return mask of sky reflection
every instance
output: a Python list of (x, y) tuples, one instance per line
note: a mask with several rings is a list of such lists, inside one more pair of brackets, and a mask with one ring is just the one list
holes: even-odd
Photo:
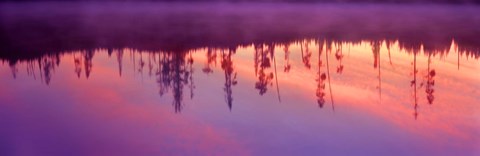
[(3, 59), (0, 70), (2, 88), (0, 96), (1, 103), (0, 122), (8, 128), (0, 129), (4, 146), (3, 152), (25, 155), (41, 153), (46, 155), (74, 153), (92, 155), (114, 154), (119, 155), (142, 154), (223, 154), (233, 152), (240, 155), (327, 153), (325, 154), (387, 154), (410, 155), (431, 154), (448, 155), (461, 153), (465, 155), (478, 155), (480, 124), (478, 116), (480, 100), (477, 96), (480, 82), (478, 54), (460, 51), (454, 40), (446, 51), (426, 51), (422, 46), (418, 49), (403, 48), (398, 42), (382, 41), (364, 41), (357, 43), (322, 40), (301, 40), (285, 44), (255, 44), (226, 49), (218, 48), (202, 48), (181, 52), (160, 51), (156, 52), (131, 49), (102, 49), (69, 51), (13, 63)]
[(171, 3), (64, 3), (47, 2), (43, 3), (0, 3), (0, 155), (198, 155), (480, 155), (480, 120), (479, 116), (480, 62), (480, 8), (473, 5), (454, 5), (332, 4), (303, 4), (202, 3), (197, 4)]

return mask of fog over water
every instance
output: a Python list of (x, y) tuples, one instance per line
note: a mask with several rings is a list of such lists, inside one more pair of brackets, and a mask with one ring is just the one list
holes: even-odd
[(31, 52), (48, 51), (57, 51), (79, 49), (125, 47), (141, 49), (185, 49), (209, 46), (224, 47), (255, 43), (284, 42), (307, 38), (326, 38), (334, 40), (357, 42), (363, 40), (399, 40), (402, 45), (413, 48), (423, 45), (429, 50), (445, 50), (454, 39), (462, 48), (478, 51), (479, 42), (477, 38), (480, 33), (480, 10), (477, 6), (421, 5), (318, 5), (301, 4), (297, 5), (279, 4), (233, 4), (215, 3), (211, 4), (147, 3), (134, 4), (130, 3), (108, 3), (99, 5), (87, 3), (28, 3), (26, 4), (7, 4), (1, 5), (0, 33), (4, 34), (0, 38), (2, 51), (19, 50)]

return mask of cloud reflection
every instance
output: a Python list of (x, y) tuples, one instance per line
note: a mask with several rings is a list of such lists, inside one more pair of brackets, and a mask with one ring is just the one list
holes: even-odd
[[(74, 69), (73, 73), (79, 78), (83, 77), (87, 79), (95, 72), (95, 66), (94, 56), (98, 53), (108, 53), (109, 57), (116, 56), (118, 67), (118, 74), (121, 78), (124, 64), (123, 56), (125, 52), (130, 56), (129, 60), (134, 70), (134, 74), (139, 74), (143, 80), (144, 75), (156, 78), (160, 96), (171, 93), (172, 104), (175, 112), (181, 112), (184, 106), (184, 97), (194, 98), (195, 87), (194, 70), (194, 60), (204, 55), (204, 67), (200, 67), (204, 74), (214, 73), (211, 66), (219, 62), (224, 75), (224, 95), (227, 106), (231, 110), (233, 106), (233, 88), (238, 82), (237, 76), (249, 76), (236, 72), (233, 58), (239, 48), (253, 49), (244, 54), (254, 59), (253, 69), (257, 80), (252, 88), (257, 90), (259, 95), (264, 95), (271, 88), (276, 91), (279, 101), (281, 100), (280, 89), (282, 83), (278, 81), (277, 67), (288, 67), (282, 75), (296, 75), (290, 71), (296, 68), (302, 68), (311, 73), (315, 73), (316, 89), (314, 94), (317, 98), (317, 103), (320, 108), (324, 107), (325, 103), (330, 103), (334, 110), (334, 102), (335, 86), (332, 86), (330, 79), (336, 79), (344, 77), (348, 78), (347, 83), (359, 83), (362, 79), (355, 80), (349, 72), (361, 72), (349, 67), (356, 66), (367, 68), (355, 63), (349, 63), (348, 59), (360, 59), (358, 58), (350, 58), (344, 55), (344, 49), (351, 49), (367, 47), (361, 51), (371, 50), (373, 57), (372, 65), (376, 73), (370, 77), (377, 77), (378, 84), (370, 84), (378, 90), (378, 100), (382, 101), (382, 85), (393, 85), (400, 88), (408, 87), (403, 83), (385, 84), (388, 79), (397, 79), (394, 77), (382, 75), (382, 70), (392, 70), (412, 76), (408, 83), (412, 90), (412, 104), (414, 119), (418, 117), (419, 100), (421, 92), (417, 91), (423, 88), (426, 104), (433, 105), (435, 97), (435, 80), (437, 72), (432, 64), (435, 57), (444, 58), (452, 51), (458, 54), (457, 63), (460, 67), (460, 61), (471, 58), (478, 59), (478, 54), (462, 51), (458, 49), (449, 49), (445, 51), (426, 51), (422, 48), (409, 50), (396, 42), (382, 41), (365, 41), (359, 44), (354, 44), (346, 42), (338, 42), (327, 40), (303, 40), (284, 45), (280, 44), (258, 44), (250, 46), (226, 49), (216, 48), (204, 48), (181, 52), (174, 52), (162, 51), (158, 52), (140, 51), (132, 49), (104, 49), (64, 52), (53, 55), (46, 55), (30, 60), (10, 62), (7, 58), (3, 60), (8, 62), (14, 78), (18, 77), (19, 66), (25, 66), (27, 74), (49, 85), (56, 68), (60, 65), (60, 61), (70, 61), (64, 59), (73, 58)], [(425, 69), (419, 69), (418, 59), (427, 60)], [(407, 60), (411, 62), (411, 67), (399, 68), (394, 66), (392, 62), (396, 62), (396, 66), (407, 63)], [(382, 58), (381, 53), (388, 52), (389, 63), (381, 62)], [(406, 53), (399, 61), (392, 60), (391, 55), (396, 55)], [(279, 52), (283, 52), (284, 60), (279, 60), (278, 65), (276, 58)], [(312, 71), (311, 61), (317, 61), (316, 71)], [(312, 60), (313, 49), (317, 49), (317, 58)], [(300, 56), (300, 60), (291, 60), (290, 56)], [(336, 66), (336, 72), (330, 72), (330, 66)], [(469, 54), (461, 59), (459, 55), (464, 55), (465, 53)], [(451, 47), (457, 47), (453, 41)], [(388, 88), (384, 88), (383, 92), (388, 92)], [(302, 81), (309, 81), (306, 76)], [(287, 47), (300, 48), (293, 50)], [(458, 66), (458, 72), (463, 72)], [(302, 63), (304, 66), (295, 66)], [(185, 89), (189, 90), (188, 96)], [(381, 66), (382, 63), (388, 67)], [(145, 74), (143, 68), (147, 69)]]

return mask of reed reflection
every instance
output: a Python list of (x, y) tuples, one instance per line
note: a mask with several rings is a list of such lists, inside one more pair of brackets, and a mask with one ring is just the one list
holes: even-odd
[(416, 120), (418, 116), (418, 106), (417, 89), (417, 71), (418, 73), (417, 66), (417, 55), (418, 51), (414, 51), (413, 54), (413, 69), (411, 75), (413, 75), (413, 79), (410, 83), (410, 84), (413, 89), (414, 112), (414, 116)]
[[(233, 61), (239, 47), (223, 48), (209, 48), (181, 51), (166, 51), (154, 52), (131, 49), (96, 49), (80, 51), (65, 52), (54, 54), (47, 54), (37, 58), (18, 61), (12, 61), (7, 58), (2, 58), (3, 62), (8, 62), (13, 78), (17, 78), (20, 70), (17, 66), (24, 64), (28, 75), (48, 85), (53, 81), (52, 77), (56, 68), (60, 66), (61, 56), (66, 55), (72, 55), (73, 61), (73, 73), (77, 78), (81, 78), (83, 74), (87, 79), (96, 72), (93, 59), (97, 53), (106, 52), (111, 60), (112, 55), (118, 64), (118, 76), (122, 77), (124, 52), (130, 53), (129, 60), (133, 66), (133, 71), (143, 78), (144, 75), (155, 77), (158, 88), (158, 93), (161, 97), (167, 94), (171, 95), (173, 110), (177, 113), (181, 112), (184, 106), (184, 94), (193, 99), (196, 88), (194, 74), (195, 69), (194, 60), (199, 58), (193, 54), (205, 52), (201, 56), (205, 58), (200, 68), (203, 74), (212, 74), (219, 58), (220, 67), (223, 72), (224, 81), (223, 86), (224, 98), (229, 110), (233, 110), (234, 97), (233, 88), (239, 83), (237, 79), (240, 73), (236, 71), (235, 62)], [(307, 40), (285, 44), (272, 43), (251, 45), (251, 55), (246, 55), (253, 57), (254, 84), (251, 90), (256, 90), (261, 97), (270, 89), (275, 89), (279, 101), (281, 101), (280, 90), (280, 83), (277, 70), (277, 66), (282, 69), (284, 74), (292, 74), (291, 70), (296, 70), (292, 64), (301, 64), (304, 70), (318, 69), (312, 72), (313, 80), (316, 84), (314, 97), (318, 107), (323, 108), (327, 102), (326, 98), (330, 99), (332, 110), (335, 110), (334, 96), (335, 92), (332, 83), (336, 77), (348, 76), (348, 72), (356, 72), (349, 70), (345, 71), (346, 66), (357, 66), (357, 64), (347, 64), (343, 61), (350, 59), (344, 55), (344, 49), (349, 49), (356, 45), (346, 42), (338, 42), (331, 40), (319, 39), (312, 42)], [(383, 45), (387, 49), (390, 66), (395, 69), (391, 55), (391, 46), (398, 45), (397, 49), (403, 49), (395, 52), (399, 53), (403, 51), (409, 54), (411, 62), (411, 71), (405, 71), (404, 75), (409, 75), (410, 81), (403, 84), (410, 84), (412, 95), (413, 115), (416, 120), (419, 115), (418, 110), (422, 102), (418, 100), (419, 94), (418, 90), (424, 88), (426, 104), (431, 105), (435, 102), (434, 89), (437, 72), (432, 65), (433, 59), (438, 53), (442, 58), (451, 50), (441, 51), (426, 51), (422, 45), (408, 46), (380, 40), (364, 42), (371, 50), (373, 57), (371, 62), (375, 72), (378, 83), (372, 86), (378, 90), (378, 98), (382, 101), (382, 70), (381, 54)], [(467, 58), (478, 60), (479, 52), (462, 51), (457, 48), (458, 57), (465, 53)], [(428, 59), (427, 64), (420, 79), (419, 75), (418, 57)], [(311, 67), (311, 60), (317, 48), (318, 60), (316, 67)], [(336, 64), (335, 70), (336, 76), (332, 77), (330, 69), (332, 62)], [(277, 60), (275, 52), (283, 53), (283, 59)], [(292, 55), (300, 56), (299, 60), (290, 60)], [(299, 51), (294, 51), (290, 47), (299, 46)], [(451, 47), (457, 47), (453, 41)], [(295, 82), (303, 85), (307, 82)], [(187, 86), (188, 93), (184, 93)], [(334, 55), (334, 59), (329, 58)], [(241, 84), (247, 85), (247, 82)]]
[(330, 70), (329, 63), (329, 59), (328, 55), (332, 53), (332, 49), (333, 43), (329, 41), (327, 41), (327, 45), (326, 46), (327, 52), (325, 56), (327, 71), (327, 77), (329, 89), (331, 102), (332, 104), (332, 110), (335, 110), (333, 96), (332, 87), (330, 79)]

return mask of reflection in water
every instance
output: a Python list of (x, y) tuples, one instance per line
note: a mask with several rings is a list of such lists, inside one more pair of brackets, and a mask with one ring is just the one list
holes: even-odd
[(327, 44), (327, 54), (325, 55), (326, 59), (327, 71), (327, 78), (329, 86), (330, 97), (332, 104), (332, 110), (334, 110), (334, 103), (332, 90), (330, 78), (329, 61), (328, 57), (330, 54), (332, 50), (332, 44)]
[(169, 91), (173, 92), (173, 104), (175, 112), (180, 112), (182, 109), (183, 91), (184, 85), (189, 85), (192, 91), (190, 96), (193, 97), (193, 82), (188, 80), (192, 80), (192, 74), (193, 70), (190, 65), (193, 63), (193, 59), (186, 59), (187, 53), (177, 53), (167, 52), (165, 53), (158, 53), (159, 66), (157, 70), (157, 82), (159, 85), (160, 90), (159, 92), (160, 96), (162, 96)]
[[(316, 87), (315, 94), (318, 107), (323, 108), (326, 102), (325, 96), (329, 95), (332, 107), (334, 111), (334, 92), (331, 80), (341, 78), (342, 73), (347, 73), (355, 68), (344, 71), (344, 66), (359, 66), (355, 64), (344, 64), (345, 59), (351, 59), (343, 55), (343, 48), (351, 49), (360, 46), (370, 46), (373, 53), (373, 65), (379, 82), (373, 86), (378, 89), (378, 99), (382, 100), (381, 54), (382, 48), (387, 48), (390, 67), (395, 70), (390, 54), (393, 45), (398, 45), (399, 51), (393, 51), (399, 54), (404, 49), (411, 57), (411, 71), (403, 74), (409, 74), (413, 77), (409, 84), (412, 89), (414, 118), (418, 119), (419, 111), (418, 90), (425, 86), (425, 96), (428, 104), (434, 104), (434, 87), (437, 74), (432, 64), (432, 60), (438, 53), (441, 59), (451, 50), (443, 51), (424, 51), (421, 47), (416, 49), (406, 48), (396, 43), (388, 41), (372, 41), (367, 44), (361, 43), (357, 45), (344, 42), (337, 42), (329, 40), (317, 40), (313, 42), (307, 40), (288, 44), (255, 44), (252, 51), (253, 56), (245, 54), (254, 58), (254, 72), (256, 79), (254, 89), (258, 90), (259, 95), (265, 95), (270, 87), (272, 87), (275, 80), (276, 93), (280, 102), (280, 85), (278, 79), (277, 66), (282, 66), (286, 75), (299, 61), (307, 71), (311, 69), (310, 63), (313, 54), (311, 46), (318, 47), (317, 66), (315, 77)], [(133, 63), (134, 71), (143, 77), (144, 65), (148, 70), (148, 76), (154, 76), (158, 85), (160, 97), (171, 91), (173, 98), (172, 104), (175, 112), (181, 112), (183, 107), (184, 86), (189, 88), (189, 98), (194, 98), (194, 91), (195, 87), (193, 75), (194, 69), (194, 58), (194, 54), (203, 50), (192, 50), (185, 52), (147, 52), (130, 49), (107, 49), (109, 56), (114, 55), (118, 64), (118, 75), (122, 77), (122, 68), (124, 51), (130, 51), (130, 59)], [(1, 59), (9, 63), (14, 78), (18, 77), (18, 64), (25, 64), (27, 74), (35, 79), (40, 75), (40, 81), (49, 85), (56, 67), (60, 65), (61, 55), (73, 55), (74, 73), (78, 79), (82, 77), (82, 70), (87, 79), (93, 74), (95, 74), (93, 57), (101, 50), (90, 50), (65, 52), (52, 55), (48, 54), (38, 58), (20, 61), (10, 61), (6, 58)], [(232, 110), (233, 100), (233, 88), (238, 82), (233, 58), (240, 47), (226, 49), (216, 48), (206, 48), (204, 61), (202, 70), (205, 75), (213, 73), (212, 66), (215, 66), (219, 55), (220, 62), (224, 77), (224, 83), (223, 88), (225, 100), (230, 110)], [(423, 53), (427, 59), (426, 71), (420, 83), (417, 77), (419, 70), (417, 58)], [(275, 47), (281, 47), (285, 61), (277, 63)], [(478, 59), (479, 54), (455, 49), (459, 56), (466, 53), (468, 58)], [(290, 49), (299, 45), (300, 60), (290, 60), (290, 55), (298, 56), (298, 51)], [(332, 63), (336, 64), (336, 75), (332, 76), (330, 70)], [(324, 91), (328, 82), (328, 94)], [(330, 55), (336, 56), (334, 60), (329, 59)], [(457, 47), (453, 41), (451, 47)]]
[(316, 80), (317, 82), (316, 96), (318, 97), (317, 102), (320, 108), (321, 108), (324, 106), (325, 100), (324, 98), (325, 94), (324, 89), (325, 91), (325, 84), (324, 82), (326, 78), (326, 74), (321, 72), (322, 62), (321, 55), (322, 57), (323, 47), (323, 42), (319, 42), (318, 60), (318, 70), (317, 74), (318, 76)]
[(417, 51), (414, 51), (413, 61), (413, 79), (411, 82), (411, 86), (413, 87), (413, 93), (414, 109), (414, 116), (416, 120), (418, 116), (418, 112), (417, 110), (418, 106), (417, 91), (417, 81), (416, 76), (418, 71), (417, 68), (417, 62), (416, 58), (417, 54)]
[(285, 64), (284, 68), (284, 72), (287, 73), (290, 71), (291, 67), (290, 60), (290, 55), (289, 46), (287, 43), (284, 47), (284, 55), (285, 53), (284, 58), (286, 63)]
[[(310, 44), (306, 43), (304, 46), (304, 43), (302, 43), (300, 44), (301, 48), (301, 51), (302, 61), (307, 69), (310, 69), (311, 67), (310, 63), (310, 59), (312, 54), (310, 50), (308, 45)], [(305, 51), (304, 49), (305, 46)]]
[[(60, 56), (58, 55), (47, 55), (32, 61), (34, 60), (32, 60), (25, 62), (27, 67), (26, 70), (28, 76), (32, 75), (34, 79), (38, 79), (35, 73), (36, 69), (37, 68), (38, 68), (38, 72), (40, 76), (40, 81), (43, 82), (48, 85), (50, 83), (52, 74), (55, 70), (55, 66), (59, 66), (60, 62)], [(10, 63), (10, 66), (12, 73), (13, 78), (17, 78), (18, 68), (16, 67), (16, 63)], [(74, 63), (77, 63), (76, 59)]]
[(381, 100), (381, 78), (380, 55), (381, 42), (379, 41), (375, 41), (371, 43), (373, 55), (374, 58), (372, 59), (374, 60), (373, 65), (374, 69), (377, 69), (378, 67), (378, 76), (377, 74), (378, 80), (378, 84), (377, 88), (378, 88), (379, 97)]
[(328, 155), (479, 155), (480, 132), (479, 115), (480, 53), (480, 10), (478, 6), (427, 5), (301, 4), (222, 4), (134, 3), (51, 3), (0, 3), (0, 87), (0, 155), (70, 155), (75, 152), (84, 155), (228, 155), (311, 155), (316, 152)]
[(272, 85), (273, 76), (274, 76), (272, 72), (266, 71), (267, 69), (271, 67), (269, 55), (271, 58), (273, 55), (273, 45), (267, 45), (267, 47), (265, 51), (264, 49), (264, 45), (256, 45), (254, 46), (255, 50), (254, 58), (255, 66), (255, 73), (257, 77), (258, 75), (258, 80), (255, 84), (255, 88), (259, 90), (259, 94), (262, 95), (266, 93), (268, 86), (268, 85)]
[(336, 60), (340, 63), (338, 64), (337, 69), (337, 73), (340, 74), (343, 72), (343, 68), (342, 61), (344, 54), (343, 56), (343, 52), (342, 45), (337, 43), (337, 46), (340, 48), (337, 48), (335, 55)]
[[(235, 54), (235, 49), (229, 49), (227, 55), (222, 49), (222, 54), (221, 67), (224, 71), (225, 75), (225, 86), (224, 90), (226, 95), (225, 96), (226, 101), (230, 110), (232, 109), (232, 104), (233, 100), (232, 93), (232, 86), (236, 85), (237, 83), (237, 79), (236, 81), (237, 74), (234, 70), (232, 59), (232, 55)], [(233, 73), (233, 78), (232, 76)]]
[(431, 104), (433, 104), (434, 98), (433, 94), (434, 90), (434, 88), (433, 88), (435, 83), (434, 79), (435, 75), (435, 70), (430, 68), (431, 64), (431, 54), (429, 54), (428, 57), (427, 74), (426, 78), (427, 80), (426, 84), (425, 91), (427, 94), (428, 103)]

